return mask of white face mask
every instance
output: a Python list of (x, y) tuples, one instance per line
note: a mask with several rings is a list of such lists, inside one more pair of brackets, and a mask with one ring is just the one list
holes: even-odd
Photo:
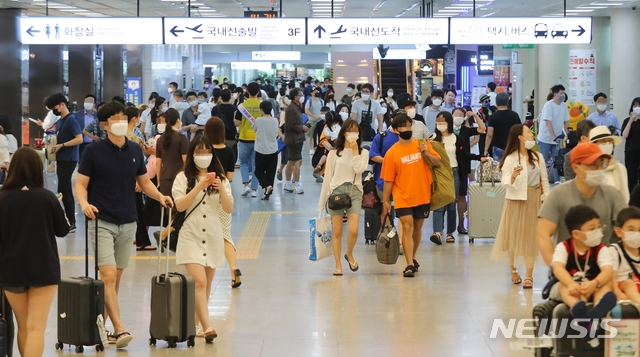
[(438, 107), (442, 104), (442, 100), (440, 99), (433, 99), (432, 102), (434, 106)]
[(603, 144), (598, 144), (603, 154), (613, 155), (614, 146), (613, 143), (601, 143)]
[(192, 107), (196, 107), (198, 105), (198, 101), (191, 101), (187, 103), (190, 105), (188, 106)]
[(387, 93), (388, 97), (393, 97), (394, 93), (393, 91), (388, 91)]
[(343, 121), (347, 120), (348, 118), (348, 113), (346, 112), (340, 112), (339, 114)]
[(126, 122), (118, 122), (111, 125), (110, 126), (110, 132), (114, 135), (120, 137), (124, 136), (127, 132), (128, 128), (128, 123)]
[(525, 149), (530, 150), (535, 146), (536, 142), (535, 140), (526, 140), (524, 143), (524, 145)]
[(166, 128), (166, 124), (157, 124), (157, 129), (158, 133), (162, 134), (163, 133), (165, 132)]
[(436, 128), (442, 133), (444, 133), (448, 128), (448, 124), (444, 123), (446, 124), (437, 124)]
[(347, 141), (350, 142), (350, 143), (355, 141), (358, 140), (359, 136), (359, 133), (346, 133), (345, 136)]
[(198, 156), (194, 156), (194, 162), (198, 168), (204, 169), (208, 168), (212, 160), (213, 155), (202, 155)]
[(407, 114), (407, 116), (408, 116), (412, 119), (414, 119), (416, 115), (416, 109), (414, 108), (413, 108), (406, 110)]
[(238, 93), (234, 93), (232, 96), (233, 99), (237, 99), (238, 97)]
[(160, 108), (161, 112), (164, 113), (170, 108), (168, 106), (164, 106)]
[(586, 173), (586, 177), (584, 180), (585, 184), (592, 187), (596, 187), (602, 184), (605, 179), (606, 174), (604, 169), (600, 170), (592, 170), (588, 171), (583, 169)]
[(454, 126), (457, 127), (461, 127), (464, 122), (464, 117), (455, 117), (453, 118)]
[(92, 110), (94, 105), (94, 104), (89, 102), (85, 102), (84, 105), (84, 109), (87, 111)]
[(603, 112), (607, 109), (607, 104), (601, 104), (597, 105), (597, 110)]
[(320, 114), (321, 120), (325, 120), (326, 119), (326, 115), (325, 114), (321, 114), (321, 116)]
[(640, 115), (640, 107), (636, 107), (633, 109), (633, 113), (636, 115)]
[(365, 101), (366, 101), (370, 99), (370, 94), (362, 94), (361, 99)]
[(640, 232), (624, 232), (624, 235), (622, 239), (624, 243), (625, 244), (631, 248), (636, 249), (636, 248), (640, 248)]
[(586, 234), (586, 240), (583, 241), (584, 244), (590, 247), (594, 247), (599, 245), (602, 241), (603, 236), (604, 236), (602, 228), (586, 232), (582, 232)]
[(169, 87), (168, 90), (169, 93), (171, 93), (175, 90), (171, 87)]

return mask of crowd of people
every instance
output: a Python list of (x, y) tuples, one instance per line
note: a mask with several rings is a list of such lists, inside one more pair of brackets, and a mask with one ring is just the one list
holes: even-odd
[[(18, 344), (21, 354), (41, 355), (48, 312), (60, 279), (60, 266), (55, 239), (76, 231), (75, 204), (89, 220), (92, 243), (97, 243), (100, 278), (105, 284), (105, 322), (108, 317), (114, 330), (105, 332), (110, 343), (124, 349), (133, 338), (121, 320), (118, 296), (120, 281), (130, 259), (132, 244), (139, 251), (175, 248), (176, 261), (195, 280), (197, 336), (211, 342), (218, 334), (211, 325), (207, 307), (215, 271), (228, 261), (233, 289), (242, 285), (231, 229), (234, 198), (230, 184), (238, 167), (243, 187), (238, 197), (268, 201), (275, 190), (276, 179), (282, 182), (283, 193), (304, 194), (301, 169), (307, 143), (315, 181), (321, 184), (318, 210), (330, 214), (333, 230), (334, 276), (343, 276), (343, 257), (352, 273), (361, 268), (354, 254), (365, 195), (372, 194), (376, 200), (373, 221), (399, 220), (398, 230), (406, 265), (401, 275), (414, 278), (420, 267), (417, 256), (425, 220), (432, 218), (432, 244), (454, 243), (457, 236), (467, 234), (466, 217), (469, 188), (479, 164), (497, 161), (507, 196), (490, 259), (508, 258), (512, 283), (532, 289), (534, 261), (540, 254), (558, 281), (550, 290), (550, 297), (567, 302), (575, 316), (587, 316), (585, 302), (593, 295), (597, 306), (588, 316), (601, 317), (624, 296), (640, 303), (640, 295), (627, 279), (640, 257), (640, 204), (638, 173), (640, 165), (640, 98), (635, 99), (622, 125), (607, 109), (606, 94), (596, 94), (597, 112), (577, 125), (579, 143), (566, 153), (563, 184), (555, 162), (570, 122), (563, 85), (555, 85), (540, 115), (537, 137), (510, 106), (511, 96), (506, 92), (496, 93), (496, 83), (488, 83), (486, 95), (481, 95), (478, 110), (458, 105), (454, 90), (434, 89), (421, 109), (411, 94), (397, 88), (387, 88), (378, 95), (372, 83), (350, 84), (340, 100), (327, 77), (323, 82), (310, 77), (305, 80), (254, 81), (240, 86), (224, 81), (205, 79), (203, 89), (184, 91), (170, 82), (168, 100), (154, 91), (139, 108), (119, 97), (98, 104), (94, 95), (86, 94), (82, 110), (71, 113), (68, 99), (59, 92), (43, 100), (50, 112), (40, 126), (56, 134), (46, 153), (55, 156), (58, 195), (44, 189), (44, 165), (36, 151), (28, 147), (17, 148), (8, 119), (0, 115), (0, 222), (16, 222), (30, 211), (32, 201), (45, 213), (38, 224), (4, 224), (0, 226), (0, 271), (21, 273), (0, 275), (0, 284), (18, 320)], [(449, 170), (452, 201), (433, 208), (435, 170)], [(187, 215), (174, 248), (166, 234), (155, 232), (155, 246), (149, 238), (150, 228), (168, 225), (179, 211)], [(330, 209), (329, 199), (349, 196), (349, 208)], [(618, 163), (612, 155), (625, 138), (625, 164)], [(519, 256), (525, 259), (526, 273), (523, 280), (516, 267)], [(37, 254), (24, 254), (33, 243), (43, 247)], [(342, 239), (346, 222), (347, 250), (342, 255)], [(32, 268), (48, 265), (48, 275)], [(371, 186), (363, 183), (367, 172), (371, 173)], [(549, 185), (551, 171), (557, 186)], [(604, 250), (604, 244), (622, 242)], [(75, 188), (71, 178), (77, 170)], [(26, 235), (35, 240), (19, 240)]]

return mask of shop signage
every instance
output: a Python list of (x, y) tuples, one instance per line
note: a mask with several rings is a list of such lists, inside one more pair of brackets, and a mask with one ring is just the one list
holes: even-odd
[(164, 44), (217, 44), (240, 45), (305, 45), (305, 19), (299, 19), (277, 18), (273, 19), (261, 18), (190, 18), (164, 18)]
[(579, 18), (575, 17), (569, 18), (501, 18), (488, 17), (484, 18), (452, 18), (450, 24), (450, 44), (511, 44), (515, 43), (538, 44), (591, 44), (592, 30), (592, 21), (590, 17)]
[(569, 84), (568, 97), (573, 101), (578, 101), (587, 105), (595, 105), (593, 98), (598, 92), (596, 86), (596, 78), (597, 73), (596, 66), (596, 50), (569, 50)]
[(425, 43), (434, 44), (448, 44), (448, 19), (426, 18), (308, 18), (307, 24), (308, 40), (308, 45), (343, 45), (366, 44), (384, 45)]
[[(426, 52), (414, 49), (408, 49), (404, 50), (400, 49), (389, 49), (386, 54), (385, 59), (426, 59)], [(373, 48), (373, 59), (383, 59), (380, 54), (378, 48)]]
[(20, 39), (23, 44), (162, 44), (162, 18), (94, 18), (72, 17), (21, 17), (20, 22)]

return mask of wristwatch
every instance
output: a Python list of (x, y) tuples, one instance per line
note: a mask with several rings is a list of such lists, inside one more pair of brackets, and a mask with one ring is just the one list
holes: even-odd
[(593, 280), (597, 282), (597, 284), (596, 288), (598, 288), (598, 290), (601, 286), (601, 285), (600, 281), (599, 281), (597, 278)]
[(66, 147), (65, 143), (60, 144), (63, 146), (61, 147)]

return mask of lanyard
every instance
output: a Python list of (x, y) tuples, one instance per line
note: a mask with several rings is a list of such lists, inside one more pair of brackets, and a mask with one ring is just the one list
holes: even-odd
[(579, 271), (582, 273), (582, 279), (580, 280), (584, 280), (586, 277), (586, 273), (589, 269), (589, 265), (588, 264), (590, 256), (591, 250), (591, 248), (589, 248), (586, 254), (585, 265), (584, 270), (581, 266), (578, 259), (578, 254), (577, 249), (575, 245), (575, 241), (573, 240), (572, 239), (572, 244), (574, 252), (574, 259)]

